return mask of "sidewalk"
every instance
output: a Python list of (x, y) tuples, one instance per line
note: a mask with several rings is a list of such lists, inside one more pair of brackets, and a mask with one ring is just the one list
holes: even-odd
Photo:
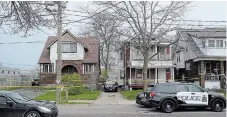
[(127, 104), (135, 104), (135, 101), (130, 101), (126, 99), (124, 99), (124, 98), (119, 92), (115, 93), (110, 92), (106, 93), (107, 92), (102, 92), (100, 96), (93, 104), (98, 105), (112, 105)]

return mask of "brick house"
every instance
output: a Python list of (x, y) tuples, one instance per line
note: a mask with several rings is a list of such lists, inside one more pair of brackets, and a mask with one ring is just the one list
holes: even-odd
[(173, 54), (173, 62), (176, 66), (176, 73), (175, 71), (177, 77), (175, 78), (177, 79), (188, 80), (186, 79), (198, 81), (199, 84), (205, 88), (220, 88), (220, 81), (222, 76), (226, 77), (226, 49), (227, 45), (226, 40), (226, 29), (224, 28), (210, 28), (208, 29), (193, 29), (189, 30), (183, 29), (178, 30), (176, 34), (176, 39), (180, 40), (175, 44), (178, 45), (174, 47)]
[[(91, 75), (94, 81), (99, 76), (100, 72), (99, 44), (99, 40), (95, 38), (89, 37), (75, 37), (69, 30), (65, 30), (62, 35), (62, 66), (61, 70), (63, 75), (65, 74), (78, 73), (81, 75), (81, 79), (83, 83), (88, 84), (90, 79)], [(57, 37), (55, 36), (49, 36), (44, 47), (39, 60), (40, 70), (40, 76), (42, 83), (48, 84), (55, 83), (56, 77), (56, 69), (58, 69), (56, 65), (57, 61)]]
[[(148, 64), (147, 78), (150, 84), (151, 83), (161, 83), (169, 81), (174, 81), (174, 67), (172, 63), (171, 56), (171, 46), (167, 47), (166, 46), (171, 43), (171, 41), (163, 38), (159, 40), (153, 40), (149, 54), (150, 57), (159, 51), (160, 51), (160, 53), (151, 59)], [(125, 79), (127, 85), (132, 88), (143, 88), (143, 80), (145, 76), (144, 77), (142, 73), (143, 63), (143, 58), (142, 54), (139, 49), (137, 49), (133, 43), (133, 41), (125, 41), (123, 45), (123, 50), (121, 54), (121, 59), (120, 59), (122, 63), (123, 64), (120, 72), (121, 74), (121, 78)], [(153, 48), (152, 45), (156, 45)], [(165, 48), (166, 49), (161, 49), (161, 48)]]

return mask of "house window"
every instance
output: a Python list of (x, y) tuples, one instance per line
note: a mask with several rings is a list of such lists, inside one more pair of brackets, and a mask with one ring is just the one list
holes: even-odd
[(15, 75), (15, 72), (14, 73)]
[(53, 71), (53, 65), (54, 67), (53, 63), (49, 64), (43, 64), (43, 72), (46, 73), (52, 73)]
[(123, 52), (121, 50), (120, 55), (120, 60), (123, 60)]
[(94, 73), (94, 65), (92, 64), (84, 64), (84, 74), (89, 74)]
[(8, 74), (10, 74), (10, 71), (8, 71)]
[(138, 78), (142, 78), (142, 69), (136, 69), (136, 77)]
[(63, 42), (62, 47), (62, 52), (65, 53), (76, 53), (77, 51), (77, 43), (65, 42)]
[(227, 45), (225, 44), (227, 44), (225, 40), (224, 43), (224, 47), (227, 47)]
[(205, 63), (206, 67), (206, 73), (211, 73), (211, 63), (209, 62), (207, 62)]
[(43, 69), (44, 72), (48, 72), (48, 64), (44, 64)]
[(216, 40), (216, 47), (223, 47), (223, 40)]
[(202, 48), (205, 48), (205, 41), (202, 41)]
[(215, 40), (208, 40), (208, 47), (215, 47)]

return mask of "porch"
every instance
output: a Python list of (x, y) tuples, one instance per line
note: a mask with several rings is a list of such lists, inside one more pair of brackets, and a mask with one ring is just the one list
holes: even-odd
[[(163, 83), (168, 81), (169, 82), (174, 82), (174, 68), (149, 68), (147, 71), (147, 80), (148, 84), (150, 84)], [(136, 68), (127, 68), (126, 71), (126, 75), (128, 82), (128, 86), (132, 88), (143, 88), (144, 81), (143, 80), (145, 77), (143, 75), (142, 69)]]

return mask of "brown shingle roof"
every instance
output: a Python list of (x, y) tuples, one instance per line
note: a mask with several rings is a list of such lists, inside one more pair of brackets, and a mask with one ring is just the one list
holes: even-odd
[(48, 38), (46, 42), (42, 52), (38, 63), (40, 64), (43, 63), (50, 63), (51, 62), (50, 59), (50, 50), (46, 47), (50, 46), (48, 45), (52, 43), (56, 40), (56, 37), (54, 36), (48, 36)]
[(89, 37), (77, 37), (88, 49), (88, 50), (85, 54), (83, 62), (86, 63), (95, 63), (99, 62), (99, 40), (95, 38)]
[[(80, 40), (81, 43), (87, 47), (88, 51), (85, 51), (85, 54), (83, 62), (86, 63), (95, 63), (99, 62), (99, 40), (95, 38), (89, 37), (74, 37), (79, 40)], [(41, 55), (38, 63), (40, 64), (43, 63), (48, 63), (52, 62), (50, 60), (50, 49), (49, 51), (48, 47), (51, 43), (55, 42), (57, 38), (54, 36), (49, 36), (45, 45), (43, 49), (43, 51)]]

